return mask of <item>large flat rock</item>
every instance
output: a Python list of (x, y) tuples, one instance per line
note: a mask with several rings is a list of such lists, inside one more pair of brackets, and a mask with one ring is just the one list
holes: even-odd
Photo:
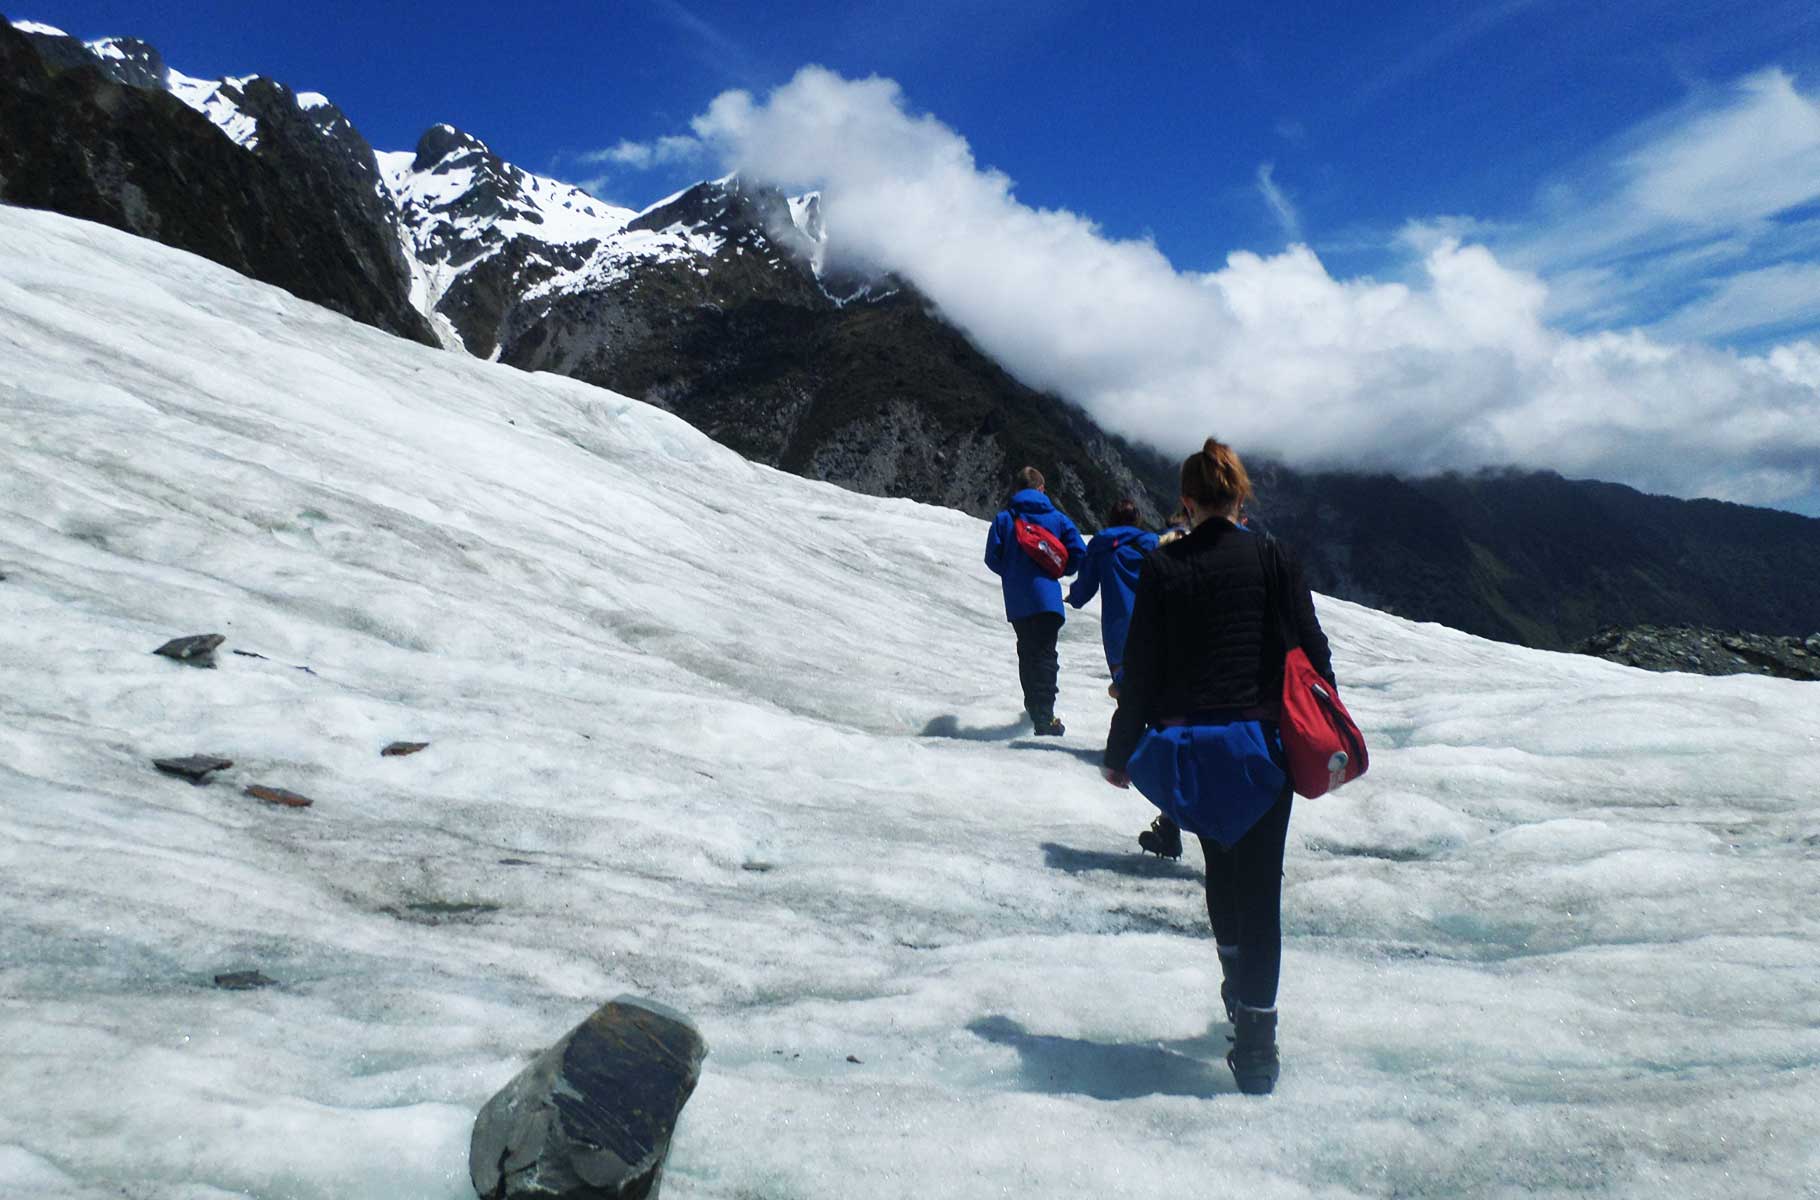
[(470, 1176), (482, 1200), (534, 1197), (561, 1200), (638, 1200), (658, 1195), (662, 1169), (677, 1118), (696, 1085), (706, 1045), (687, 1018), (654, 1002), (623, 995), (606, 1004), (535, 1059), (483, 1107), (476, 1120), (470, 1148)]

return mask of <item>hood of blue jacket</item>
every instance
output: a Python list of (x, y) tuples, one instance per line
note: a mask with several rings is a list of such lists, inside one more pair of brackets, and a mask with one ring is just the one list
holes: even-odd
[(1008, 510), (1017, 515), (1028, 517), (1056, 511), (1046, 494), (1034, 489), (1023, 489), (1013, 494), (1007, 506)]
[(1152, 538), (1156, 536), (1141, 528), (1126, 525), (1106, 528), (1095, 534), (1090, 549), (1096, 544), (1110, 550), (1111, 543), (1116, 541), (1129, 545), (1139, 541), (1148, 536)]

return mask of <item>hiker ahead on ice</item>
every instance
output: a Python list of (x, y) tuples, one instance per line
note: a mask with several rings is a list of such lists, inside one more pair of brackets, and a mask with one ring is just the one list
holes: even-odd
[(1108, 693), (1116, 698), (1133, 595), (1145, 556), (1159, 545), (1157, 535), (1137, 527), (1138, 508), (1132, 499), (1120, 499), (1109, 512), (1106, 527), (1091, 539), (1078, 575), (1067, 596), (1067, 603), (1078, 610), (1099, 593), (1102, 597), (1101, 636), (1108, 667), (1113, 682)]
[(1076, 571), (1087, 550), (1074, 523), (1046, 497), (1044, 476), (1035, 467), (1024, 467), (1013, 476), (1013, 491), (1006, 508), (996, 515), (989, 533), (983, 561), (1001, 579), (1006, 615), (1016, 634), (1019, 671), (1025, 708), (1038, 735), (1060, 736), (1065, 728), (1054, 714), (1059, 666), (1056, 645), (1065, 617), (1059, 579)]
[(1180, 487), (1193, 531), (1150, 555), (1139, 578), (1124, 654), (1124, 675), (1103, 761), (1105, 777), (1116, 786), (1134, 786), (1184, 828), (1199, 834), (1206, 862), (1206, 898), (1222, 971), (1221, 999), (1236, 1032), (1229, 1061), (1242, 1092), (1268, 1093), (1277, 1081), (1276, 1004), (1281, 953), (1281, 879), (1292, 794), (1279, 728), (1285, 674), (1286, 632), (1296, 638), (1316, 672), (1332, 685), (1331, 656), (1307, 587), (1287, 551), (1235, 523), (1252, 488), (1241, 461), (1230, 447), (1212, 439), (1182, 464)]

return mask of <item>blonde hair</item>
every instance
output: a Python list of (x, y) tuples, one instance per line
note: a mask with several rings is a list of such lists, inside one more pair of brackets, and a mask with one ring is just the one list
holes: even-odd
[(1180, 475), (1181, 495), (1207, 510), (1224, 511), (1243, 505), (1252, 496), (1252, 484), (1240, 457), (1230, 446), (1210, 436), (1200, 451), (1184, 460)]

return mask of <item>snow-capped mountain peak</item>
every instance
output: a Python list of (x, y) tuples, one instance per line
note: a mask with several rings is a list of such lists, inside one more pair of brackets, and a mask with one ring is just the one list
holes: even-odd
[(492, 152), (483, 140), (445, 123), (427, 129), (413, 153), (389, 152), (380, 155), (380, 165), (420, 259), (430, 264), (473, 261), (514, 236), (530, 236), (548, 244), (568, 246), (603, 239), (623, 230), (634, 212), (603, 203), (576, 187), (522, 170)]
[(110, 74), (122, 83), (143, 88), (158, 88), (166, 86), (168, 69), (160, 52), (148, 43), (135, 38), (109, 37), (86, 43), (86, 47), (98, 60), (110, 66)]
[(177, 98), (206, 117), (236, 143), (250, 150), (259, 147), (258, 120), (243, 108), (245, 86), (258, 76), (206, 80), (192, 77), (168, 68), (164, 85)]

